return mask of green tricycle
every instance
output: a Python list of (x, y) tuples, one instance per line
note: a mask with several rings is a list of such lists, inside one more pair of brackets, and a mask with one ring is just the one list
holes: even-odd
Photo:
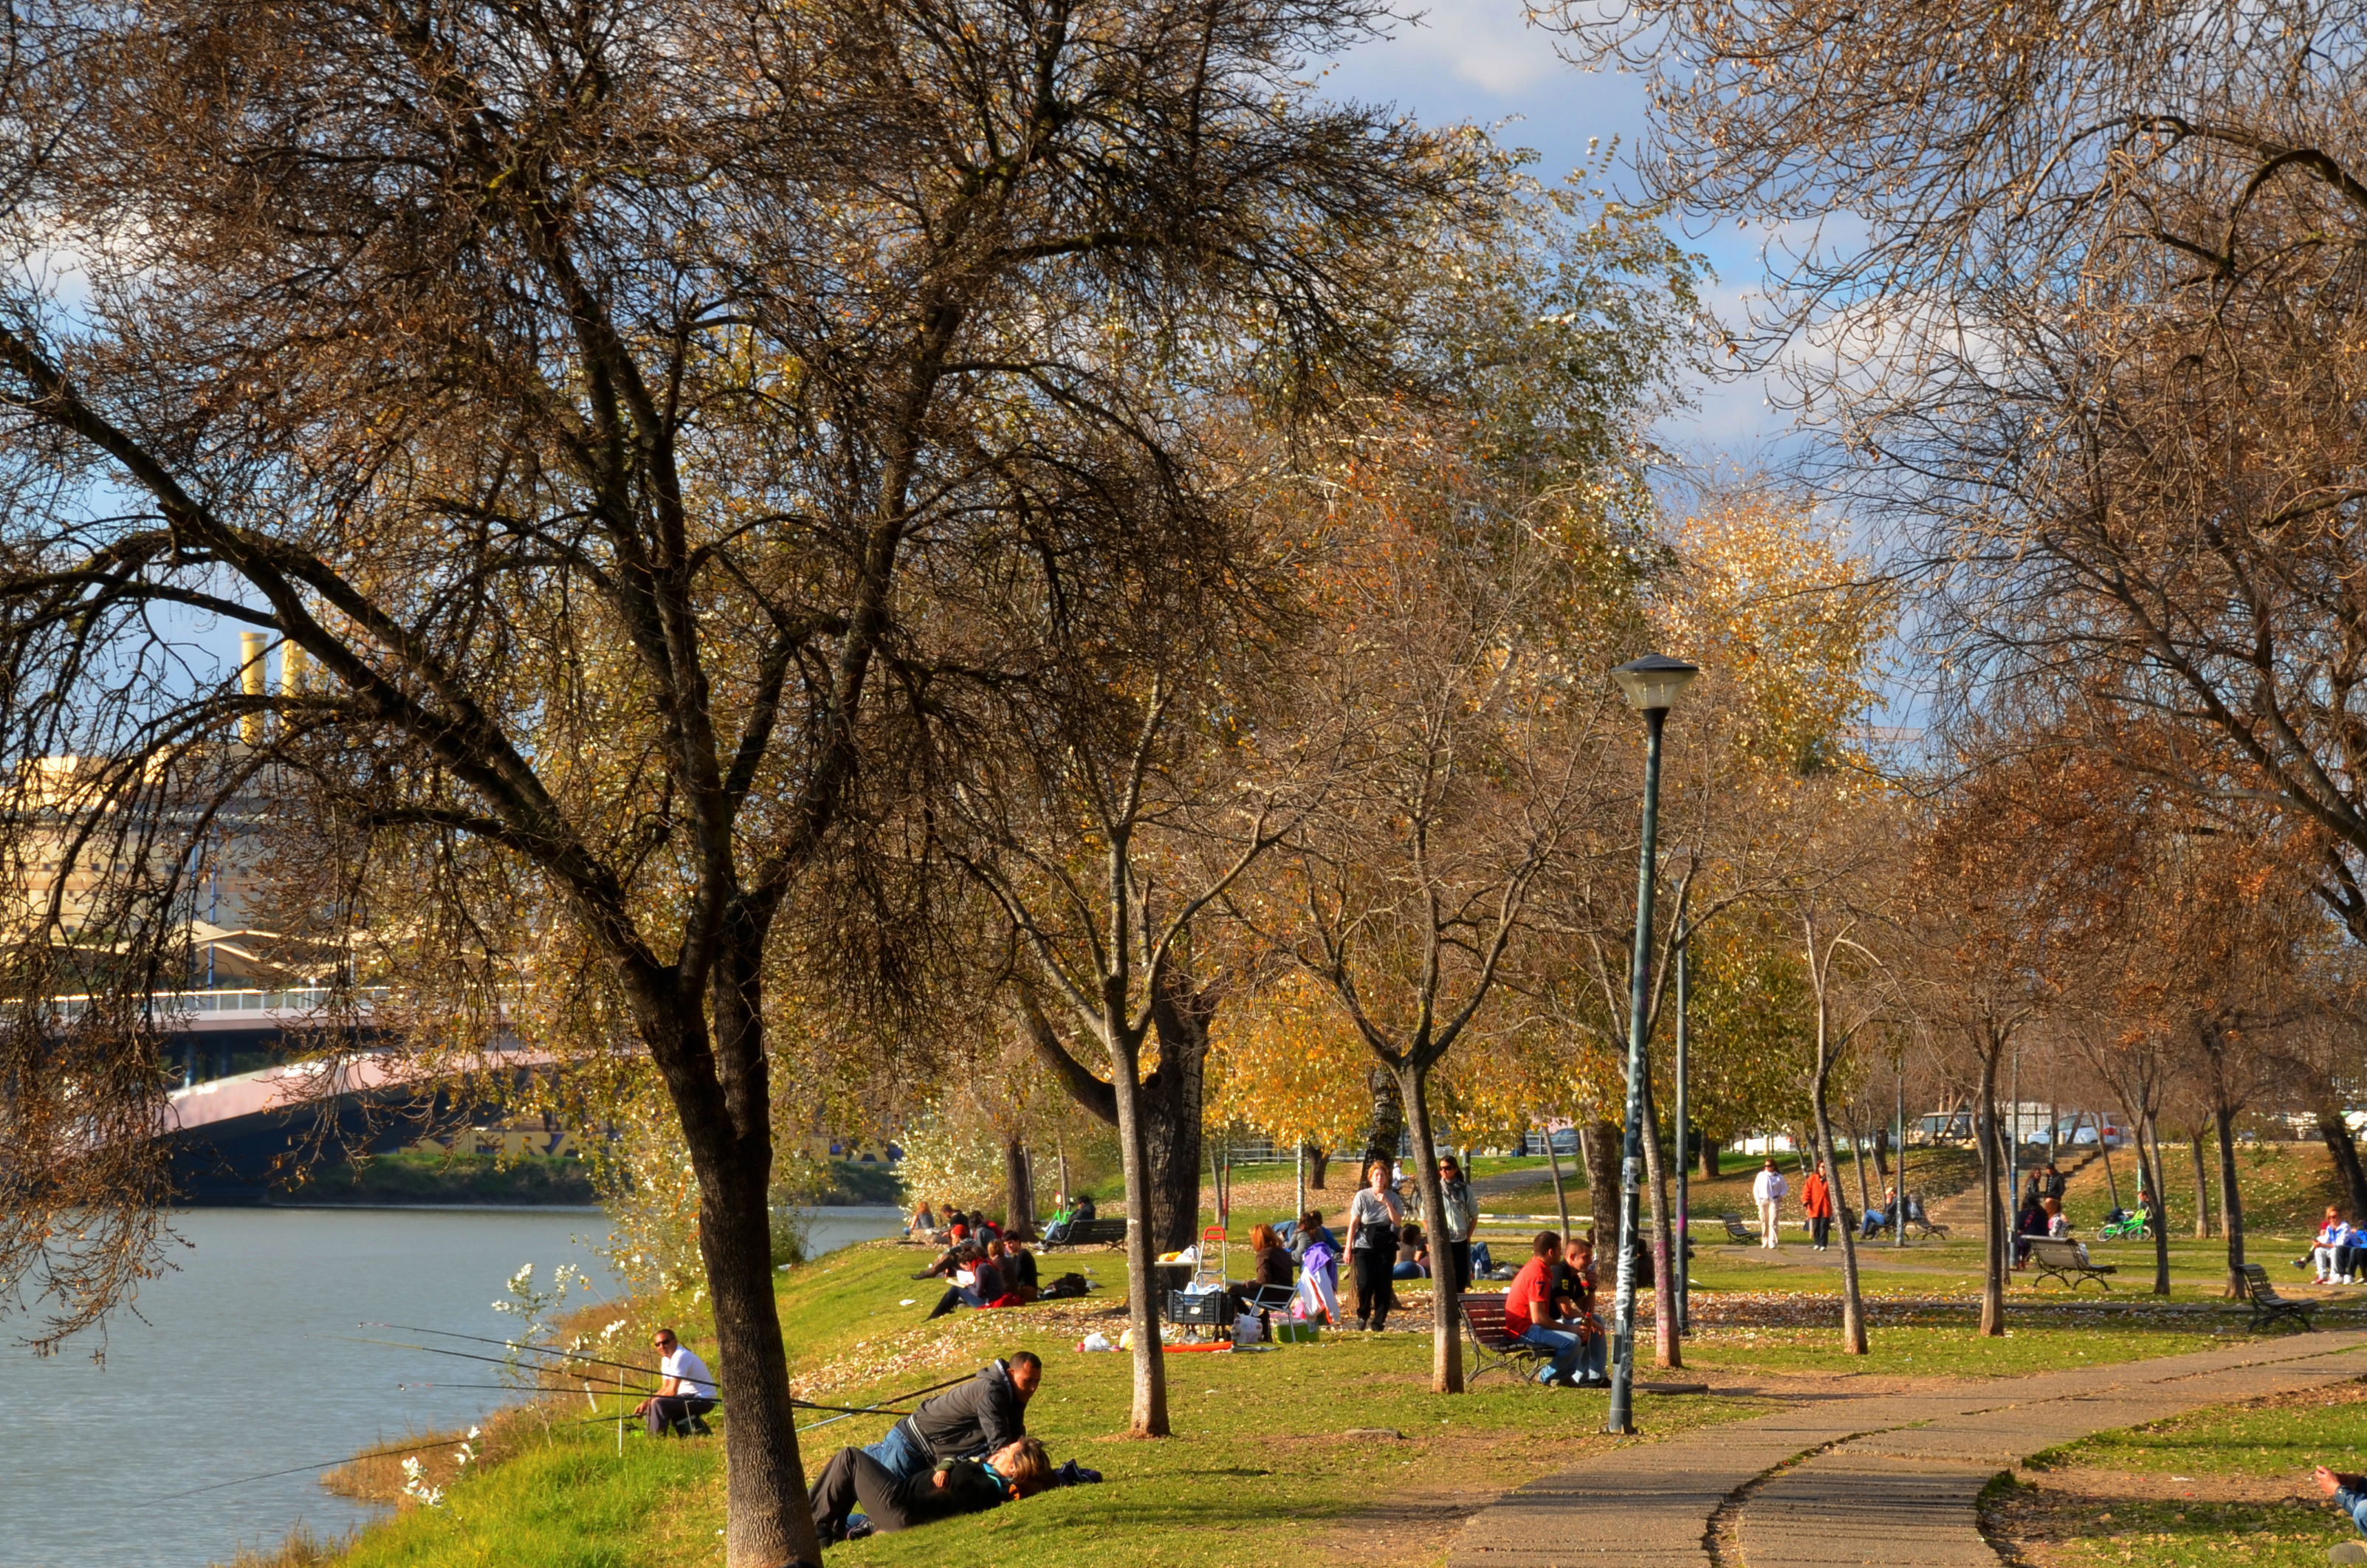
[(2115, 1209), (2107, 1217), (2099, 1233), (2100, 1240), (2145, 1239), (2151, 1235), (2147, 1217), (2147, 1211), (2144, 1209), (2134, 1211)]

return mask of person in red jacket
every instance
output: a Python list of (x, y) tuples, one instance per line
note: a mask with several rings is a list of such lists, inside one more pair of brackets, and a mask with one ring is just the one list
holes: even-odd
[(1802, 1186), (1801, 1198), (1804, 1211), (1809, 1222), (1812, 1246), (1815, 1250), (1827, 1250), (1830, 1239), (1834, 1212), (1834, 1204), (1828, 1164), (1820, 1159), (1816, 1170), (1806, 1179)]
[(1556, 1265), (1559, 1262), (1560, 1240), (1557, 1233), (1541, 1232), (1534, 1239), (1532, 1258), (1516, 1273), (1506, 1295), (1504, 1326), (1509, 1337), (1549, 1353), (1551, 1363), (1538, 1373), (1538, 1381), (1548, 1386), (1579, 1387), (1578, 1372), (1582, 1348), (1580, 1335), (1557, 1326), (1553, 1295)]

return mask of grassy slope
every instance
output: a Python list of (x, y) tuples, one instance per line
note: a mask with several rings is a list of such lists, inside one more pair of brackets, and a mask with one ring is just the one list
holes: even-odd
[[(956, 1374), (992, 1354), (1030, 1348), (1048, 1359), (1048, 1381), (1029, 1424), (1055, 1450), (1107, 1473), (1107, 1485), (1053, 1494), (962, 1528), (962, 1559), (980, 1568), (1118, 1560), (1145, 1564), (1263, 1564), (1287, 1560), (1313, 1531), (1395, 1494), (1501, 1485), (1575, 1462), (1602, 1445), (1603, 1396), (1516, 1387), (1499, 1376), (1463, 1399), (1442, 1401), (1427, 1393), (1428, 1339), (1397, 1335), (1274, 1348), (1256, 1355), (1177, 1355), (1169, 1361), (1174, 1441), (1139, 1444), (1110, 1437), (1126, 1425), (1131, 1387), (1127, 1358), (1077, 1353), (1072, 1334), (1017, 1311), (919, 1324), (924, 1288), (905, 1277), (922, 1254), (887, 1243), (846, 1249), (787, 1279), (780, 1298), (802, 1390), (844, 1404)], [(721, 1497), (719, 1445), (656, 1443), (630, 1435), (619, 1460), (613, 1427), (554, 1424), (547, 1435), (524, 1430), (500, 1461), (456, 1488), (446, 1510), (411, 1510), (367, 1534), (347, 1560), (352, 1568), (448, 1568), (483, 1564), (663, 1568), (715, 1562)], [(945, 1562), (946, 1531), (921, 1531), (833, 1551), (834, 1563), (924, 1564)], [(1641, 1417), (1657, 1432), (1757, 1412), (1752, 1402), (1643, 1398)], [(808, 1438), (807, 1463), (817, 1469), (839, 1442), (875, 1439), (887, 1419), (866, 1417), (833, 1425)], [(1406, 1439), (1378, 1443), (1341, 1435), (1353, 1427), (1392, 1427)]]
[[(991, 1355), (1025, 1347), (1047, 1356), (1050, 1377), (1030, 1421), (1056, 1452), (1107, 1472), (1109, 1485), (1054, 1494), (960, 1529), (965, 1566), (1024, 1568), (1103, 1560), (1203, 1568), (1330, 1555), (1360, 1562), (1434, 1562), (1438, 1551), (1372, 1552), (1343, 1521), (1387, 1500), (1488, 1491), (1575, 1464), (1602, 1444), (1600, 1395), (1547, 1393), (1492, 1380), (1461, 1400), (1428, 1395), (1426, 1337), (1348, 1337), (1250, 1356), (1176, 1356), (1169, 1361), (1176, 1440), (1138, 1444), (1109, 1437), (1126, 1424), (1129, 1367), (1121, 1356), (1078, 1354), (1079, 1308), (920, 1319), (934, 1290), (907, 1276), (925, 1260), (920, 1249), (874, 1244), (844, 1250), (784, 1276), (779, 1298), (800, 1393), (845, 1404), (956, 1375)], [(1772, 1265), (1749, 1248), (1704, 1247), (1693, 1270), (1706, 1323), (1687, 1348), (1691, 1364), (1730, 1377), (1762, 1371), (1988, 1376), (2182, 1352), (2234, 1332), (2241, 1320), (2207, 1315), (2221, 1245), (2178, 1242), (2178, 1299), (2158, 1314), (2124, 1284), (2106, 1311), (2090, 1290), (2075, 1309), (2017, 1279), (2013, 1333), (2004, 1341), (1974, 1338), (1967, 1308), (1898, 1299), (1967, 1296), (1978, 1274), (1977, 1241), (1908, 1248), (1909, 1270), (1867, 1271), (1878, 1304), (1872, 1358), (1844, 1359), (1835, 1352), (1837, 1277), (1794, 1247)], [(620, 1460), (613, 1428), (564, 1425), (569, 1410), (544, 1435), (522, 1421), (494, 1463), (456, 1488), (446, 1510), (409, 1512), (368, 1533), (346, 1560), (355, 1568), (447, 1568), (497, 1563), (523, 1568), (670, 1568), (719, 1562), (722, 1496), (719, 1445), (627, 1441)], [(946, 1534), (926, 1530), (833, 1551), (846, 1567), (946, 1562)], [(1644, 1399), (1640, 1411), (1652, 1433), (1753, 1413), (1750, 1402)], [(1234, 1227), (1289, 1206), (1285, 1167), (1241, 1182)], [(839, 1442), (872, 1440), (886, 1422), (867, 1416), (826, 1427), (806, 1438), (808, 1464), (817, 1468)], [(1092, 1269), (1107, 1301), (1119, 1275), (1116, 1253), (1056, 1256), (1056, 1269)], [(2099, 1250), (2149, 1280), (2149, 1247), (2127, 1243)], [(1389, 1427), (1407, 1434), (1404, 1442), (1345, 1439), (1351, 1427)], [(2306, 1186), (2306, 1168), (2259, 1176), (2262, 1190)]]

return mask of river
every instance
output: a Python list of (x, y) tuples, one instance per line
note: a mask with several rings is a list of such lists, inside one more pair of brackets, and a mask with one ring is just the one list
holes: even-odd
[[(587, 1270), (599, 1294), (573, 1298), (584, 1304), (614, 1293), (615, 1285), (593, 1251), (608, 1228), (598, 1210), (304, 1209), (200, 1209), (175, 1216), (177, 1269), (142, 1287), (137, 1308), (108, 1327), (103, 1366), (91, 1360), (95, 1341), (39, 1360), (17, 1348), (0, 1353), (0, 1568), (206, 1568), (248, 1547), (274, 1546), (300, 1521), (323, 1536), (343, 1535), (378, 1512), (322, 1490), (315, 1470), (260, 1479), (266, 1472), (315, 1466), (422, 1432), (462, 1427), (507, 1397), (499, 1391), (450, 1386), (495, 1382), (499, 1368), (419, 1351), (353, 1342), (357, 1337), (430, 1344), (419, 1335), (358, 1326), (370, 1320), (499, 1337), (515, 1323), (490, 1307), (520, 1263), (534, 1262), (540, 1284), (563, 1262)], [(816, 1252), (893, 1231), (893, 1209), (820, 1210), (810, 1240)], [(22, 1321), (0, 1319), (0, 1337), (26, 1331)], [(439, 1341), (499, 1355), (498, 1348)]]

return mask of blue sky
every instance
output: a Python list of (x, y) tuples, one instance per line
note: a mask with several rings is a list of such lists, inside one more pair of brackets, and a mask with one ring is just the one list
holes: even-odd
[[(1519, 0), (1432, 0), (1419, 19), (1332, 63), (1324, 85), (1336, 96), (1389, 104), (1432, 124), (1467, 120), (1495, 128), (1501, 142), (1535, 149), (1539, 177), (1559, 179), (1588, 160), (1590, 138), (1617, 142), (1623, 165), (1632, 159), (1644, 140), (1643, 81), (1631, 73), (1581, 71), (1558, 57), (1554, 36), (1527, 24)], [(1749, 459), (1785, 436), (1790, 415), (1767, 406), (1764, 388), (1755, 379), (1699, 386), (1697, 409), (1669, 422), (1663, 438), (1686, 457)], [(1748, 296), (1764, 281), (1758, 234), (1694, 220), (1677, 237), (1707, 257), (1717, 276), (1712, 299), (1722, 319), (1739, 320)], [(1636, 194), (1631, 177), (1622, 194)]]

